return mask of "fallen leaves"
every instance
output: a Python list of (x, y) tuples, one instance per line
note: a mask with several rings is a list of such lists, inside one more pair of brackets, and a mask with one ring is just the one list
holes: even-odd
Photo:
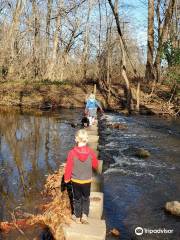
[(49, 175), (48, 176), (46, 182), (45, 187), (42, 193), (43, 196), (48, 197), (49, 197), (49, 199), (48, 203), (39, 206), (42, 212), (43, 213), (36, 215), (29, 214), (25, 214), (23, 215), (28, 217), (27, 218), (18, 220), (14, 219), (14, 221), (10, 222), (0, 222), (0, 230), (6, 233), (7, 233), (12, 230), (17, 229), (23, 229), (29, 226), (31, 226), (37, 224), (43, 224), (49, 227), (55, 239), (57, 239), (57, 235), (58, 236), (58, 240), (64, 239), (63, 235), (62, 226), (63, 224), (68, 223), (70, 222), (71, 212), (70, 202), (69, 199), (67, 191), (65, 191), (61, 192), (61, 188), (60, 187), (63, 176), (63, 174), (64, 170), (62, 166), (60, 169), (53, 174)]

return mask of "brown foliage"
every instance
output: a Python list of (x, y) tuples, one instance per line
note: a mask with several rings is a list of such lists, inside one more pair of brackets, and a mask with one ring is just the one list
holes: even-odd
[(61, 193), (60, 185), (62, 178), (64, 170), (65, 169), (61, 168), (57, 171), (55, 173), (48, 176), (46, 181), (45, 188), (42, 194), (45, 197), (50, 197), (50, 199), (48, 203), (40, 206), (42, 213), (37, 215), (27, 215), (27, 219), (15, 220), (11, 222), (0, 222), (0, 230), (5, 232), (6, 233), (17, 228), (18, 229), (24, 229), (31, 225), (40, 224), (46, 225), (49, 227), (55, 238), (61, 239), (65, 238), (63, 236), (62, 228), (63, 224), (71, 222), (70, 221), (71, 211), (69, 199), (68, 195), (66, 191), (62, 192)]

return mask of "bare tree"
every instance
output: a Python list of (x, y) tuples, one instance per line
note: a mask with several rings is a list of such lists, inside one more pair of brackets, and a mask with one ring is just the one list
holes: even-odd
[(57, 5), (57, 9), (56, 18), (56, 26), (54, 34), (53, 44), (52, 53), (52, 58), (49, 65), (47, 73), (46, 78), (53, 81), (55, 78), (54, 74), (54, 70), (57, 60), (58, 55), (59, 39), (60, 39), (59, 37), (61, 25), (61, 21), (62, 7), (62, 0), (58, 0)]
[(124, 79), (126, 84), (127, 94), (127, 107), (129, 111), (129, 113), (132, 109), (132, 96), (130, 84), (129, 80), (127, 76), (126, 61), (126, 56), (127, 52), (126, 50), (126, 46), (124, 42), (123, 35), (121, 30), (119, 18), (118, 11), (118, 0), (115, 0), (114, 6), (111, 0), (108, 0), (109, 3), (114, 15), (116, 22), (117, 29), (119, 36), (119, 41), (120, 47), (122, 54), (122, 75)]
[[(0, 0), (0, 19), (1, 23), (0, 32), (0, 77), (4, 79), (17, 79), (21, 81), (41, 81), (47, 79), (53, 81), (82, 81), (86, 78), (90, 78), (95, 80), (100, 79), (107, 85), (105, 87), (109, 100), (113, 90), (111, 86), (114, 78), (118, 79), (118, 75), (124, 76), (126, 82), (127, 88), (129, 88), (127, 74), (129, 68), (133, 68), (130, 55), (127, 50), (126, 42), (123, 37), (118, 25), (118, 11), (115, 10), (113, 15), (107, 1), (101, 0), (74, 0), (70, 1), (58, 0), (48, 0), (44, 1), (34, 0), (29, 1), (25, 0), (8, 0), (10, 1)], [(107, 28), (106, 17), (107, 10), (109, 24)], [(114, 10), (114, 6), (110, 0), (113, 8)], [(115, 22), (117, 26), (113, 26)], [(115, 1), (116, 5), (119, 2)], [(116, 28), (118, 30), (118, 37)], [(123, 58), (123, 65), (121, 63)]]
[[(175, 0), (170, 0), (168, 6), (168, 7), (165, 11), (165, 17), (163, 23), (163, 25), (161, 25), (161, 21), (158, 26), (159, 28), (158, 33), (158, 46), (155, 60), (154, 65), (156, 75), (156, 79), (158, 82), (160, 78), (161, 60), (161, 55), (162, 47), (164, 42), (167, 38), (168, 30), (169, 29), (172, 22), (172, 18), (175, 6)], [(159, 13), (158, 14), (158, 18), (160, 18)]]
[(50, 35), (50, 26), (51, 20), (52, 6), (53, 0), (47, 0), (47, 9), (46, 24), (46, 43), (45, 56), (46, 58), (49, 52)]
[(14, 70), (14, 66), (13, 64), (15, 60), (16, 54), (16, 46), (17, 48), (16, 42), (18, 34), (18, 29), (20, 25), (20, 17), (23, 10), (23, 8), (26, 2), (26, 0), (17, 0), (15, 9), (13, 13), (13, 16), (11, 25), (6, 37), (6, 41), (5, 50), (4, 48), (5, 55), (3, 67), (7, 71), (9, 75), (12, 75)]
[(107, 30), (107, 83), (108, 91), (108, 95), (107, 99), (108, 103), (110, 103), (111, 93), (111, 28), (110, 26)]
[(87, 77), (87, 64), (89, 52), (89, 29), (90, 31), (89, 26), (89, 21), (91, 10), (91, 0), (88, 0), (88, 10), (86, 22), (85, 27), (84, 41), (83, 54), (82, 63), (83, 61), (83, 79), (86, 79)]
[(154, 0), (148, 0), (148, 31), (147, 48), (147, 57), (146, 70), (145, 77), (148, 82), (153, 81), (154, 79), (153, 65), (154, 49)]
[(39, 55), (40, 39), (40, 27), (39, 14), (38, 9), (37, 2), (36, 0), (32, 0), (32, 5), (33, 21), (33, 33), (34, 37), (33, 42), (33, 60), (34, 78), (36, 79), (38, 77), (39, 71)]
[(174, 24), (175, 28), (174, 33), (175, 31), (175, 36), (174, 43), (175, 47), (180, 48), (180, 37), (179, 39), (180, 31), (179, 27), (180, 15), (180, 4), (179, 0), (176, 0), (175, 3), (175, 15)]

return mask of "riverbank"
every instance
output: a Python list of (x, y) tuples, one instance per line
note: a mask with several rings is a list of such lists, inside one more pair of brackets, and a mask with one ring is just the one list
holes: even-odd
[[(67, 82), (68, 83), (60, 82), (30, 82), (32, 83), (24, 82), (5, 82), (1, 83), (0, 96), (0, 106), (19, 106), (25, 108), (32, 109), (32, 108), (44, 110), (49, 109), (54, 109), (59, 107), (68, 108), (80, 108), (84, 107), (85, 100), (89, 93), (93, 91), (94, 87), (94, 83), (83, 83), (79, 84)], [(139, 113), (145, 115), (149, 115), (153, 114), (167, 116), (171, 116), (175, 117), (179, 115), (180, 110), (177, 103), (173, 103), (171, 89), (166, 86), (160, 85), (156, 85), (155, 89), (145, 88), (142, 84), (140, 94), (140, 106)], [(128, 112), (125, 108), (126, 103), (125, 92), (125, 87), (121, 84), (117, 84), (112, 87), (113, 93), (109, 102), (107, 100), (107, 93), (103, 91), (97, 87), (96, 95), (98, 100), (100, 101), (104, 109), (117, 111), (123, 113), (128, 114)], [(132, 95), (135, 109), (136, 107), (136, 86), (132, 87)]]
[[(24, 84), (16, 82), (5, 82), (1, 83), (0, 96), (0, 106), (19, 106), (29, 108), (38, 108), (42, 109), (49, 108), (55, 108), (59, 107), (72, 108), (84, 107), (84, 103), (87, 95), (93, 91), (93, 84), (89, 85), (82, 85), (68, 84), (60, 83), (52, 82), (54, 83), (46, 82), (42, 82), (24, 83)], [(98, 89), (97, 91), (97, 98), (101, 101), (103, 105), (106, 109), (107, 105), (105, 98)]]

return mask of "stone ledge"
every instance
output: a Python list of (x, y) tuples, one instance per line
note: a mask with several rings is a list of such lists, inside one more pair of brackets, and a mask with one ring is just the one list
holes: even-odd
[(92, 218), (101, 219), (103, 212), (103, 202), (104, 194), (101, 192), (91, 192), (90, 197), (90, 208), (89, 217)]
[(89, 224), (78, 224), (73, 222), (73, 223), (68, 226), (67, 225), (63, 227), (63, 229), (65, 237), (66, 240), (105, 240), (106, 234), (106, 225), (104, 220), (100, 220), (89, 218)]
[(97, 143), (99, 140), (99, 136), (95, 135), (89, 135), (88, 138), (88, 142), (95, 143)]
[(102, 181), (103, 177), (99, 174), (98, 175), (95, 171), (93, 174), (91, 185), (91, 192), (101, 192), (102, 188)]
[(91, 142), (87, 144), (89, 145), (88, 146), (94, 150), (97, 150), (98, 146), (98, 143)]

